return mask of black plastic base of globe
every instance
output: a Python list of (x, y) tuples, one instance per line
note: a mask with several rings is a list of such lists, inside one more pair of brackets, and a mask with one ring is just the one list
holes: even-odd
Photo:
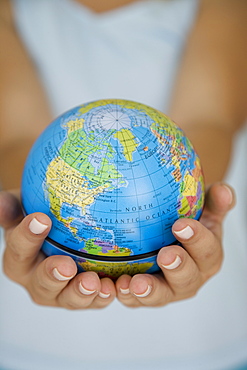
[(42, 249), (46, 256), (57, 255), (63, 255), (70, 256), (76, 263), (78, 268), (78, 272), (93, 271), (97, 273), (101, 277), (109, 277), (113, 280), (115, 280), (120, 276), (126, 274), (132, 276), (139, 273), (148, 273), (152, 274), (161, 271), (156, 261), (157, 259), (157, 255), (160, 249), (145, 254), (125, 257), (94, 255), (85, 253), (80, 251), (76, 251), (70, 248), (61, 245), (48, 237), (43, 244)]

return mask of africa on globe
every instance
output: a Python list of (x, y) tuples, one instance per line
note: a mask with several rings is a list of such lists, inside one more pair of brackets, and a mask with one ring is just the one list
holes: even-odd
[(204, 182), (199, 158), (190, 142), (181, 129), (165, 115), (159, 111), (143, 104), (126, 100), (110, 99), (90, 102), (71, 109), (53, 121), (40, 136), (34, 144), (30, 152), (25, 165), (22, 182), (22, 205), (25, 213), (42, 212), (48, 215), (52, 221), (52, 228), (42, 247), (43, 252), (48, 256), (60, 254), (71, 256), (77, 263), (78, 271), (95, 271), (101, 276), (108, 276), (114, 279), (123, 274), (150, 273), (160, 271), (156, 261), (158, 251), (162, 248), (177, 242), (171, 230), (173, 223), (180, 217), (200, 218), (204, 201)]

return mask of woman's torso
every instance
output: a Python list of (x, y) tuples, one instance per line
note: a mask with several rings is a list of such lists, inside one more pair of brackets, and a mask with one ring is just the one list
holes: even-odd
[[(232, 233), (226, 234), (226, 261), (221, 274), (208, 283), (196, 298), (162, 308), (132, 310), (125, 308), (116, 302), (103, 311), (70, 312), (57, 309), (39, 307), (33, 304), (23, 289), (1, 276), (1, 303), (0, 315), (1, 341), (0, 352), (3, 363), (14, 368), (18, 362), (26, 369), (32, 369), (35, 361), (36, 369), (51, 368), (67, 369), (69, 365), (77, 370), (83, 363), (85, 368), (123, 369), (127, 367), (135, 369), (183, 369), (218, 368), (213, 364), (226, 364), (244, 357), (244, 349), (247, 342), (247, 326), (243, 309), (247, 301), (245, 285), (241, 282), (244, 262), (240, 272), (233, 275), (231, 253), (233, 234), (238, 228), (239, 217), (230, 220)], [(188, 35), (196, 15), (197, 0), (152, 1), (133, 4), (123, 9), (98, 15), (75, 3), (67, 0), (48, 0), (40, 2), (17, 0), (13, 1), (17, 28), (24, 43), (41, 78), (45, 92), (49, 99), (53, 117), (78, 104), (97, 99), (114, 97), (135, 100), (152, 106), (165, 112), (169, 111), (171, 96), (180, 62)], [(234, 255), (236, 263), (246, 257), (241, 247)], [(228, 285), (239, 288), (231, 292), (230, 303)], [(239, 177), (233, 170), (233, 182)], [(246, 238), (245, 233), (237, 238)]]

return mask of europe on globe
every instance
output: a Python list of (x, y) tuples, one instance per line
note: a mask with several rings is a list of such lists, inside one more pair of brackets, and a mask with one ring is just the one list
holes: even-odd
[(126, 100), (110, 99), (90, 102), (71, 109), (53, 121), (40, 136), (34, 144), (30, 152), (25, 165), (22, 182), (22, 205), (25, 213), (42, 212), (48, 215), (52, 221), (52, 228), (42, 247), (43, 252), (48, 256), (60, 254), (70, 256), (76, 261), (79, 271), (96, 271), (101, 277), (108, 276), (114, 279), (123, 274), (150, 273), (160, 271), (156, 261), (158, 251), (162, 248), (177, 242), (171, 230), (173, 223), (180, 217), (200, 218), (204, 201), (204, 182), (200, 161), (192, 145), (181, 129), (169, 118), (159, 111), (143, 104)]

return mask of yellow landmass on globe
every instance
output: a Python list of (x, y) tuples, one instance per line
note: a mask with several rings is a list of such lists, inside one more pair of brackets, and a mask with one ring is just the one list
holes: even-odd
[(97, 272), (100, 276), (108, 276), (112, 278), (117, 278), (122, 275), (125, 274), (133, 276), (134, 275), (140, 273), (145, 273), (155, 264), (152, 262), (143, 262), (145, 263), (137, 262), (132, 263), (126, 262), (125, 262), (108, 263), (104, 261), (98, 261), (89, 260), (82, 262), (78, 262), (78, 263), (82, 268), (85, 271), (93, 271)]
[[(86, 179), (82, 177), (78, 171), (69, 165), (60, 157), (56, 157), (49, 165), (47, 169), (46, 178), (47, 193), (49, 198), (51, 212), (56, 216), (56, 218), (69, 227), (69, 223), (73, 220), (70, 218), (64, 219), (61, 215), (61, 208), (64, 202), (65, 203), (74, 207), (78, 206), (84, 215), (87, 207), (95, 201), (95, 198), (98, 194), (103, 192), (109, 185), (107, 184), (93, 188), (88, 188), (88, 183)], [(74, 233), (76, 229), (71, 227), (71, 231)]]
[(185, 197), (184, 196), (181, 200), (181, 205), (178, 211), (178, 214), (181, 216), (188, 214), (191, 212), (191, 207), (189, 203), (187, 198)]
[(68, 135), (72, 132), (76, 131), (83, 128), (85, 120), (82, 118), (78, 118), (74, 120), (71, 120), (67, 122), (63, 125), (63, 126), (68, 129), (67, 130)]
[(135, 138), (131, 131), (127, 129), (123, 129), (118, 131), (114, 134), (115, 139), (116, 138), (117, 138), (123, 147), (123, 153), (127, 161), (133, 161), (133, 152), (135, 151), (139, 144), (137, 142), (136, 144)]
[(184, 189), (182, 195), (185, 196), (196, 196), (197, 192), (197, 186), (198, 184), (194, 177), (187, 171), (184, 177), (183, 182), (183, 187)]

